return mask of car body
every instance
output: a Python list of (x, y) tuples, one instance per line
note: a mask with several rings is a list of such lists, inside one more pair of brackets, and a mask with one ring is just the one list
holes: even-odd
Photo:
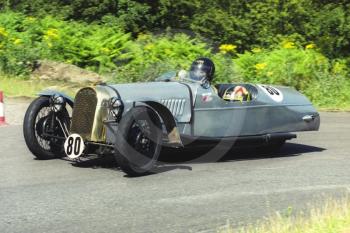
[[(127, 154), (134, 154), (130, 148), (120, 152), (118, 147), (123, 147), (128, 136), (124, 135), (124, 139), (120, 138), (124, 131), (132, 129), (121, 126), (125, 117), (130, 118), (135, 108), (142, 108), (155, 113), (153, 117), (158, 119), (161, 140), (157, 141), (160, 147), (185, 147), (196, 142), (204, 143), (224, 140), (238, 142), (245, 142), (253, 144), (267, 144), (275, 142), (283, 142), (295, 137), (294, 132), (318, 130), (320, 123), (320, 116), (309, 100), (293, 88), (273, 85), (243, 84), (221, 84), (213, 86), (199, 82), (187, 80), (173, 80), (167, 77), (161, 77), (157, 81), (141, 83), (117, 84), (102, 84), (81, 89), (74, 99), (60, 93), (52, 91), (43, 91), (40, 96), (50, 98), (54, 96), (62, 97), (73, 109), (72, 117), (64, 135), (66, 143), (69, 135), (79, 135), (84, 144), (84, 150), (76, 154), (89, 154), (89, 148), (104, 147), (116, 154), (117, 161), (121, 163), (135, 163)], [(237, 85), (244, 86), (250, 93), (253, 98), (249, 101), (227, 101), (222, 98), (222, 92)], [(139, 175), (149, 171), (154, 166), (157, 155), (151, 166), (136, 172), (128, 166), (124, 166), (126, 172), (131, 175)], [(123, 157), (123, 161), (118, 161), (118, 157)]]

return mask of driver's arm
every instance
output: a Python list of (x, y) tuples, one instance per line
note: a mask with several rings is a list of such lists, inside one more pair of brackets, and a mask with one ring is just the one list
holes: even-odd
[(183, 80), (188, 79), (189, 74), (188, 73), (186, 70), (180, 70), (177, 74), (176, 78), (178, 79), (176, 80)]

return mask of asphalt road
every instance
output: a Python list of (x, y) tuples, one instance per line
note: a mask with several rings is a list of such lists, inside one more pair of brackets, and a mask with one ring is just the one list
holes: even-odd
[[(78, 164), (62, 159), (58, 160), (42, 161), (35, 160), (25, 146), (20, 125), (0, 127), (0, 232), (51, 232), (179, 232), (214, 232), (229, 221), (234, 226), (251, 223), (277, 211), (285, 213), (289, 206), (296, 212), (317, 204), (330, 197), (339, 197), (350, 192), (350, 113), (321, 113), (322, 120), (320, 132), (301, 133), (298, 138), (287, 144), (280, 153), (269, 155), (262, 154), (257, 151), (235, 150), (228, 153), (220, 162), (210, 161), (199, 163), (187, 163), (181, 162), (162, 165), (157, 174), (138, 178), (127, 178), (110, 159), (94, 160)], [(176, 155), (163, 153), (165, 160)]]

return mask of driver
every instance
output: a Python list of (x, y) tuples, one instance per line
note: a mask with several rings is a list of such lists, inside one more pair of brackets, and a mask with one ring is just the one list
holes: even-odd
[(171, 79), (174, 80), (185, 80), (189, 78), (194, 81), (196, 82), (200, 82), (203, 87), (208, 88), (212, 87), (212, 88), (217, 95), (217, 91), (215, 87), (210, 85), (212, 80), (213, 80), (215, 71), (215, 66), (213, 62), (213, 61), (208, 58), (197, 58), (192, 64), (189, 71), (181, 70)]
[(195, 81), (208, 82), (209, 86), (213, 79), (215, 71), (215, 66), (213, 62), (213, 61), (208, 58), (198, 58), (192, 63), (189, 74), (191, 79)]

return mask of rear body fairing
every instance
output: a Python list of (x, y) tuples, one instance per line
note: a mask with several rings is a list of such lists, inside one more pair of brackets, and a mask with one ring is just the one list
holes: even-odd
[[(181, 125), (181, 134), (186, 135), (191, 135), (197, 137), (208, 137), (219, 138), (270, 134), (275, 133), (281, 133), (318, 130), (320, 123), (320, 118), (318, 113), (309, 100), (303, 95), (292, 88), (276, 86), (283, 94), (283, 101), (277, 102), (272, 99), (257, 85), (253, 85), (256, 89), (257, 93), (254, 99), (248, 102), (239, 102), (241, 101), (229, 102), (224, 100), (219, 97), (212, 88), (206, 89), (191, 84), (191, 88), (196, 97), (194, 102), (193, 115), (193, 120), (191, 125)], [(302, 119), (307, 115), (314, 116), (314, 120), (307, 122)], [(210, 101), (203, 101), (203, 96), (210, 96)]]

